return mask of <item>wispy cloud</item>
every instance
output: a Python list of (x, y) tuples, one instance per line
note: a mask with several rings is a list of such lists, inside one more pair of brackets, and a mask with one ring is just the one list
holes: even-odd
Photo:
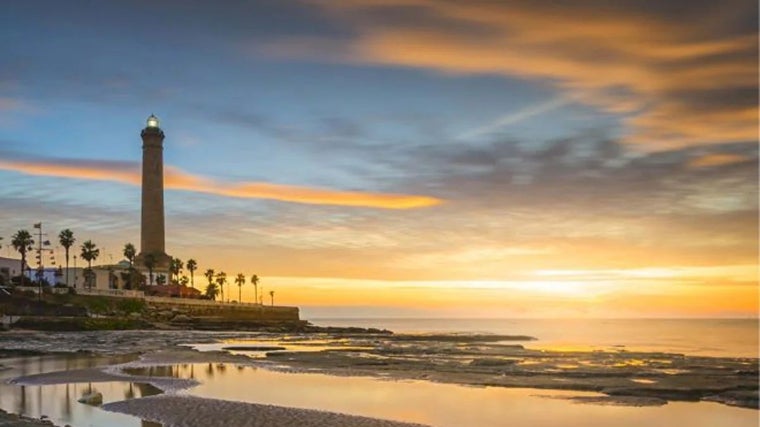
[[(168, 165), (165, 169), (165, 187), (169, 189), (190, 191), (229, 197), (266, 199), (305, 204), (349, 206), (388, 209), (409, 209), (433, 206), (442, 203), (440, 199), (428, 196), (403, 194), (336, 190), (324, 188), (277, 184), (265, 182), (222, 182), (206, 177), (192, 174)], [(135, 162), (105, 161), (62, 159), (0, 159), (0, 169), (18, 172), (29, 175), (48, 176), (118, 182), (133, 185), (140, 185), (141, 181), (140, 165)]]
[(468, 131), (458, 136), (462, 139), (467, 139), (490, 134), (501, 130), (505, 127), (521, 122), (535, 116), (551, 111), (569, 104), (572, 99), (565, 97), (557, 97), (539, 104), (529, 106), (520, 110), (509, 113), (479, 127)]
[(753, 161), (756, 160), (744, 155), (727, 153), (711, 153), (692, 159), (689, 163), (689, 167), (710, 167), (730, 165), (743, 162)]
[(681, 1), (645, 6), (634, 2), (515, 2), (407, 0), (356, 0), (341, 2), (314, 1), (331, 18), (347, 24), (354, 32), (344, 37), (305, 37), (285, 38), (265, 43), (263, 50), (276, 55), (303, 57), (344, 62), (420, 68), (455, 74), (496, 74), (533, 80), (554, 85), (567, 96), (609, 112), (622, 114), (631, 131), (628, 141), (648, 144), (655, 148), (755, 140), (757, 136), (757, 3), (752, 1), (738, 0), (722, 5)]

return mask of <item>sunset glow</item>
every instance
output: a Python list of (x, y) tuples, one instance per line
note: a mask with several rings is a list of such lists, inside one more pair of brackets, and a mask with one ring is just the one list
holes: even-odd
[[(102, 248), (100, 263), (119, 262), (125, 242), (139, 244), (141, 127), (153, 112), (164, 130), (166, 253), (198, 262), (195, 286), (205, 286), (204, 269), (260, 276), (265, 293), (274, 289), (278, 304), (300, 306), (305, 317), (758, 317), (758, 46), (756, 2), (664, 2), (644, 6), (634, 2), (367, 0), (306, 2), (238, 2), (223, 9), (201, 2), (155, 2), (146, 18), (128, 2), (95, 2), (86, 8), (70, 8), (63, 2), (49, 2), (46, 16), (35, 15), (33, 2), (11, 2), (0, 21), (5, 43), (0, 90), (0, 256), (18, 257), (8, 243), (12, 234), (42, 221), (52, 238), (63, 228), (73, 229), (79, 243), (90, 238)], [(253, 286), (245, 284), (242, 300), (253, 300)]]

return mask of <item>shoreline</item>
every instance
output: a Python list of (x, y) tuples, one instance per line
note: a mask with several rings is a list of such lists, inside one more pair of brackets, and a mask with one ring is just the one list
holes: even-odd
[[(234, 366), (259, 368), (283, 374), (320, 374), (332, 377), (362, 377), (382, 381), (417, 381), (469, 387), (532, 390), (535, 396), (589, 406), (659, 407), (678, 402), (701, 402), (758, 411), (758, 358), (697, 356), (663, 352), (550, 350), (529, 347), (535, 338), (525, 335), (505, 335), (474, 333), (395, 333), (375, 328), (314, 326), (307, 331), (288, 332), (270, 331), (205, 331), (181, 329), (64, 332), (25, 330), (0, 331), (0, 374), (6, 360), (43, 360), (57, 357), (89, 361), (85, 368), (16, 377), (14, 383), (32, 386), (92, 383), (148, 384), (162, 390), (161, 396), (172, 398), (166, 401), (178, 409), (187, 403), (175, 400), (189, 397), (182, 392), (199, 383), (191, 379), (151, 376), (139, 373), (140, 368), (189, 365), (228, 366), (230, 372), (235, 372)], [(156, 402), (143, 395), (129, 399), (130, 404), (105, 399), (104, 410), (111, 408), (140, 417)], [(38, 427), (54, 425), (51, 421), (0, 413), (0, 427)], [(268, 404), (276, 409), (264, 418), (298, 419), (307, 415), (286, 412), (291, 408), (285, 400)], [(250, 401), (234, 408), (241, 420), (248, 418), (267, 401)], [(208, 413), (214, 413), (227, 403), (219, 403), (215, 394), (194, 397), (208, 400)], [(172, 423), (171, 410), (164, 409), (169, 414), (151, 413), (144, 419)], [(293, 425), (285, 422), (269, 421), (255, 426)], [(381, 424), (367, 426), (405, 427), (409, 424)], [(343, 413), (351, 408), (330, 412), (337, 415), (356, 416)], [(558, 391), (572, 395), (556, 397)], [(306, 385), (311, 381), (295, 376)]]
[[(213, 351), (200, 352), (185, 348), (175, 349), (166, 349), (143, 354), (126, 362), (72, 371), (58, 371), (45, 374), (18, 378), (18, 382), (30, 386), (79, 383), (81, 391), (86, 383), (92, 381), (94, 389), (103, 390), (96, 384), (122, 383), (146, 383), (159, 385), (163, 391), (161, 395), (136, 397), (125, 401), (121, 399), (106, 399), (102, 409), (127, 414), (149, 422), (161, 422), (167, 425), (215, 425), (203, 420), (218, 420), (221, 413), (228, 422), (216, 425), (227, 425), (262, 427), (329, 425), (343, 426), (400, 427), (427, 425), (427, 423), (413, 424), (396, 421), (388, 421), (376, 415), (363, 416), (361, 412), (355, 413), (332, 409), (298, 409), (305, 406), (254, 401), (236, 402), (228, 397), (213, 397), (217, 395), (188, 393), (190, 384), (174, 370), (181, 365), (186, 374), (194, 364), (196, 373), (213, 366), (218, 375), (224, 372), (236, 373), (235, 365), (252, 368), (254, 373), (259, 370), (279, 372), (279, 376), (294, 374), (294, 382), (307, 386), (312, 380), (299, 378), (298, 374), (335, 377), (345, 376), (360, 377), (364, 374), (356, 372), (340, 375), (261, 362), (246, 356)], [(519, 387), (517, 396), (533, 396), (537, 399), (549, 401), (563, 401), (570, 405), (589, 405), (591, 409), (606, 406), (649, 407), (667, 405), (660, 399), (624, 396), (603, 396), (599, 394), (567, 391), (552, 392), (534, 388)], [(399, 378), (372, 376), (363, 380), (396, 383)], [(51, 423), (37, 420), (38, 424), (11, 424), (12, 427), (40, 427)], [(437, 379), (427, 378), (420, 385), (441, 383)], [(368, 424), (360, 424), (352, 417), (369, 418)], [(89, 354), (81, 354), (74, 357), (87, 359), (99, 357)], [(267, 379), (265, 384), (282, 384), (277, 380)], [(325, 419), (332, 420), (329, 424), (311, 422)], [(708, 406), (700, 406), (700, 412), (709, 411)], [(262, 378), (280, 378), (268, 374)], [(248, 420), (252, 417), (259, 416), (256, 422)], [(193, 399), (196, 405), (189, 404), (187, 399)], [(708, 405), (727, 406), (714, 403), (704, 403)], [(153, 372), (152, 367), (164, 367)], [(235, 375), (228, 380), (237, 380)], [(227, 409), (233, 413), (226, 414)]]
[(72, 347), (55, 349), (92, 355), (140, 354), (140, 364), (162, 365), (184, 363), (230, 363), (255, 366), (287, 372), (312, 372), (335, 376), (359, 376), (403, 380), (419, 380), (469, 386), (588, 391), (602, 393), (609, 402), (630, 402), (635, 406), (644, 401), (654, 404), (664, 404), (670, 401), (712, 401), (731, 406), (758, 409), (758, 359), (704, 357), (654, 352), (591, 352), (538, 350), (511, 343), (510, 339), (523, 341), (525, 336), (474, 335), (351, 334), (327, 333), (286, 335), (266, 333), (178, 331), (153, 331), (149, 334), (133, 331), (57, 333), (39, 332), (24, 334), (17, 332), (0, 333), (0, 349), (6, 347), (10, 337), (18, 337), (17, 344), (23, 339), (27, 348), (16, 350), (30, 354), (45, 354), (51, 342), (67, 341)]
[(30, 417), (8, 412), (0, 408), (0, 426), (5, 427), (61, 427), (48, 419), (42, 419)]

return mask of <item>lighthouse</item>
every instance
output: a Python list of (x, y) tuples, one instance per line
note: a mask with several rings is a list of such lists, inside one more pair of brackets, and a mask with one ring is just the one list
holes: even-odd
[(168, 271), (170, 265), (171, 257), (166, 254), (165, 247), (164, 187), (163, 164), (163, 146), (164, 134), (159, 125), (159, 121), (156, 116), (152, 115), (147, 119), (146, 126), (141, 132), (143, 156), (142, 161), (142, 196), (141, 219), (141, 241), (140, 252), (136, 259), (136, 264), (147, 269), (146, 260), (147, 256), (147, 264), (152, 264), (152, 271)]

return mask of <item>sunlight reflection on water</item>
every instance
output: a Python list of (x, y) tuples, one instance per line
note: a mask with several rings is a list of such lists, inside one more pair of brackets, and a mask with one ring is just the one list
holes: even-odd
[(183, 392), (194, 396), (322, 410), (426, 424), (441, 427), (469, 426), (488, 427), (508, 425), (516, 427), (523, 426), (548, 427), (560, 424), (564, 426), (610, 426), (631, 427), (645, 425), (687, 425), (696, 427), (721, 425), (742, 426), (756, 426), (757, 412), (749, 409), (734, 408), (709, 402), (691, 403), (673, 402), (661, 407), (629, 407), (580, 404), (561, 399), (574, 396), (600, 396), (596, 393), (491, 387), (474, 387), (409, 380), (401, 381), (362, 377), (342, 377), (311, 373), (287, 373), (227, 364), (186, 364), (168, 366), (131, 369), (129, 374), (167, 376), (196, 379), (202, 383), (198, 386)]

